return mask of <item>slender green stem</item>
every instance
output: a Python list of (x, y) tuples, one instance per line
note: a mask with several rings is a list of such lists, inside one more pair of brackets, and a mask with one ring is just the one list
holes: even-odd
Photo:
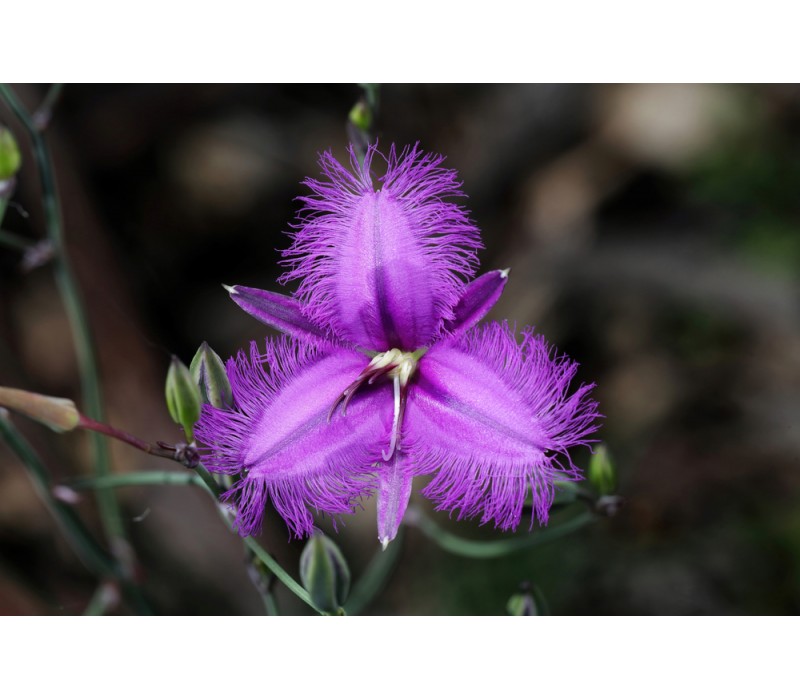
[(207, 469), (201, 464), (200, 464), (193, 470), (202, 482), (215, 497), (218, 502), (221, 497), (223, 492), (219, 484)]
[(280, 616), (280, 612), (278, 607), (277, 602), (272, 591), (268, 590), (262, 595), (262, 600), (265, 607), (266, 611), (269, 616)]
[(91, 477), (75, 479), (65, 485), (74, 490), (86, 490), (102, 488), (114, 488), (130, 486), (204, 485), (203, 480), (193, 472), (162, 472), (149, 471), (123, 474), (113, 474), (100, 477)]
[(590, 512), (583, 512), (570, 520), (529, 534), (505, 539), (478, 541), (469, 540), (452, 534), (442, 528), (422, 511), (415, 508), (406, 520), (408, 524), (416, 527), (443, 550), (461, 556), (472, 558), (485, 559), (501, 557), (526, 549), (548, 543), (573, 532), (593, 522), (598, 518)]
[(270, 571), (293, 593), (305, 603), (321, 615), (326, 615), (328, 614), (316, 606), (311, 599), (307, 591), (270, 556), (253, 537), (245, 537), (243, 540), (247, 546)]
[(365, 570), (356, 583), (345, 607), (348, 615), (358, 615), (371, 604), (371, 603), (384, 588), (394, 570), (400, 555), (405, 534), (405, 528), (401, 526), (395, 538), (385, 551), (379, 550), (373, 557)]
[(267, 571), (263, 565), (244, 542), (243, 543), (247, 568), (249, 576), (261, 599), (267, 615), (274, 616), (279, 616), (280, 614), (274, 594), (272, 590), (274, 582), (276, 579), (271, 573)]
[[(217, 504), (222, 494), (220, 486), (208, 470), (201, 464), (186, 474), (167, 472), (144, 472), (97, 477), (77, 480), (69, 483), (69, 487), (75, 489), (88, 489), (101, 487), (112, 488), (128, 486), (157, 485), (199, 485), (209, 492)], [(326, 614), (314, 605), (307, 591), (267, 553), (253, 537), (244, 537), (243, 542), (246, 547), (265, 567), (300, 599), (321, 614)], [(226, 517), (226, 521), (230, 526), (230, 519)], [(274, 599), (268, 608), (274, 604)]]
[(117, 577), (120, 573), (117, 563), (93, 538), (70, 505), (58, 500), (53, 496), (52, 483), (48, 472), (32, 447), (7, 418), (0, 412), (0, 434), (25, 467), (39, 495), (45, 503), (67, 539), (78, 556), (88, 569), (102, 578)]
[[(320, 614), (327, 614), (314, 604), (305, 588), (299, 583), (274, 560), (252, 536), (243, 537), (243, 541), (250, 550), (264, 565), (274, 575), (293, 593), (304, 602)], [(194, 470), (213, 494), (219, 499), (221, 492), (219, 485), (213, 477), (201, 463)]]
[[(61, 213), (51, 156), (42, 132), (26, 109), (8, 85), (0, 84), (0, 94), (28, 133), (31, 140), (40, 180), (47, 235), (55, 252), (54, 270), (57, 283), (66, 311), (72, 332), (80, 372), (83, 400), (89, 417), (99, 421), (103, 420), (103, 406), (98, 369), (88, 320), (66, 251), (63, 235)], [(121, 545), (119, 541), (125, 542), (125, 533), (119, 505), (112, 489), (101, 488), (96, 491), (103, 528), (114, 552), (130, 549), (125, 545)], [(102, 476), (110, 473), (110, 457), (106, 438), (98, 433), (92, 433), (96, 476)]]

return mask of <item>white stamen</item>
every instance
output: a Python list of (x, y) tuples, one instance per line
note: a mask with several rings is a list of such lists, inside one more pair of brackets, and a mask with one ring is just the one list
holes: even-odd
[(390, 445), (388, 452), (382, 450), (382, 456), (385, 461), (389, 461), (393, 455), (396, 449), (400, 426), (399, 427), (401, 404), (401, 381), (399, 376), (394, 376), (393, 382), (394, 396), (394, 415)]

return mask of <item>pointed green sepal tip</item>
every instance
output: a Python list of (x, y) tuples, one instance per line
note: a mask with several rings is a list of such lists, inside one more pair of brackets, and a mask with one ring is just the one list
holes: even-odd
[(0, 127), (0, 181), (11, 179), (17, 173), (21, 166), (22, 160), (20, 151), (12, 132), (4, 128)]
[(606, 446), (601, 444), (595, 448), (590, 460), (587, 472), (587, 476), (589, 481), (599, 494), (604, 496), (614, 493), (616, 486), (616, 471)]
[(183, 427), (187, 441), (192, 442), (194, 438), (193, 427), (199, 418), (202, 400), (199, 387), (194, 381), (188, 368), (177, 357), (173, 356), (167, 375), (165, 393), (168, 410), (174, 422)]
[(336, 544), (329, 538), (320, 532), (316, 532), (308, 541), (301, 555), (300, 562), (300, 578), (315, 605), (322, 611), (336, 615), (346, 601), (350, 587), (350, 574), (347, 562)]
[(349, 121), (356, 127), (362, 131), (367, 132), (371, 128), (373, 120), (372, 111), (367, 101), (363, 100), (360, 100), (354, 105), (349, 114)]
[(190, 365), (190, 372), (194, 381), (199, 387), (202, 401), (217, 408), (225, 409), (233, 406), (233, 399), (231, 386), (223, 362), (217, 353), (204, 341), (199, 348)]
[(65, 398), (52, 397), (16, 389), (0, 387), (0, 406), (12, 410), (40, 423), (57, 432), (64, 432), (73, 430), (79, 425), (80, 415), (73, 402)]

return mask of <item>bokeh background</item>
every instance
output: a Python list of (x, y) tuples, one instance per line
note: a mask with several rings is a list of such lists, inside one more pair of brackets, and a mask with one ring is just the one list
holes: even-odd
[[(378, 130), (382, 145), (415, 143), (444, 154), (463, 179), (469, 206), (484, 235), (482, 270), (511, 266), (510, 283), (492, 316), (531, 325), (581, 364), (580, 380), (594, 381), (605, 420), (601, 435), (614, 458), (626, 506), (616, 516), (546, 546), (490, 562), (455, 558), (410, 528), (392, 582), (367, 612), (378, 614), (504, 614), (506, 601), (524, 580), (536, 584), (556, 614), (795, 614), (800, 612), (800, 302), (800, 89), (786, 86), (614, 85), (383, 85)], [(63, 202), (66, 236), (97, 340), (109, 421), (151, 441), (181, 439), (163, 404), (163, 383), (171, 352), (188, 362), (203, 339), (225, 358), (269, 332), (230, 302), (220, 283), (277, 289), (278, 259), (306, 176), (317, 174), (316, 155), (327, 148), (342, 156), (347, 143), (346, 117), (361, 93), (357, 85), (136, 86), (66, 86), (48, 132)], [(186, 487), (144, 487), (119, 490), (146, 592), (160, 614), (257, 614), (263, 608), (243, 566), (241, 545), (225, 528), (206, 495)], [(69, 550), (23, 470), (5, 446), (0, 445), (0, 614), (71, 614), (83, 611), (96, 583)], [(79, 399), (78, 375), (68, 325), (47, 263), (30, 270), (18, 252), (0, 247), (0, 384)], [(43, 236), (43, 219), (32, 161), (21, 128), (2, 105), (0, 123), (12, 128), (26, 150), (18, 190), (2, 228), (36, 240)], [(15, 420), (60, 480), (90, 471), (89, 446), (85, 435), (57, 436), (19, 418)], [(357, 577), (376, 550), (373, 498), (335, 535)], [(270, 511), (261, 540), (293, 575), (301, 547)], [(117, 471), (181, 468), (115, 444), (112, 457)], [(467, 537), (491, 537), (493, 531), (436, 515), (441, 524)], [(46, 85), (14, 86), (30, 108), (42, 100)], [(279, 586), (278, 597), (285, 612), (307, 612)], [(85, 497), (80, 512), (97, 528), (93, 503)], [(577, 463), (586, 464), (588, 453), (575, 451)]]

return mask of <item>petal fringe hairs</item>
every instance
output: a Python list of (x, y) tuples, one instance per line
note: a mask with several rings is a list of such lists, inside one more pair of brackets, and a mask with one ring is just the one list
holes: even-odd
[(422, 494), (459, 518), (476, 517), (501, 529), (517, 528), (529, 493), (533, 503), (532, 519), (546, 524), (556, 481), (582, 479), (567, 450), (592, 443), (600, 415), (588, 384), (569, 391), (579, 367), (526, 328), (518, 335), (506, 322), (477, 325), (499, 298), (508, 280), (508, 270), (490, 271), (473, 280), (481, 238), (466, 209), (443, 198), (463, 196), (455, 172), (442, 167), (442, 156), (424, 155), (417, 146), (400, 151), (390, 148), (383, 177), (373, 178), (372, 169), (378, 151), (371, 147), (362, 165), (350, 149), (350, 171), (327, 153), (320, 158), (325, 181), (306, 180), (310, 190), (284, 255), (289, 269), (281, 281), (301, 281), (294, 296), (239, 286), (227, 288), (233, 301), (254, 317), (286, 334), (281, 340), (268, 340), (263, 355), (253, 343), (249, 357), (242, 353), (226, 363), (235, 405), (228, 409), (204, 405), (196, 431), (209, 470), (239, 477), (227, 496), (237, 504), (237, 528), (243, 536), (259, 530), (267, 502), (271, 502), (297, 538), (313, 532), (315, 511), (333, 516), (352, 512), (359, 499), (376, 492), (378, 501), (378, 537), (384, 547), (395, 537), (409, 501), (414, 477), (431, 476)]

